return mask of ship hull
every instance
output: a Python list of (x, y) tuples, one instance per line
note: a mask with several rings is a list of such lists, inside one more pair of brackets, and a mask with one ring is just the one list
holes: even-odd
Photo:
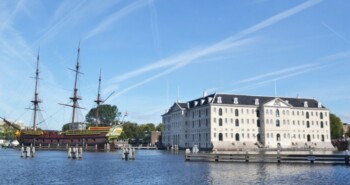
[(114, 148), (113, 143), (109, 143), (108, 138), (105, 133), (88, 134), (70, 135), (62, 133), (62, 134), (56, 131), (44, 131), (42, 135), (28, 135), (22, 134), (19, 139), (20, 145), (27, 146), (34, 146), (40, 149), (66, 149), (72, 146), (77, 146), (82, 147), (87, 150), (105, 150), (109, 149), (113, 150)]

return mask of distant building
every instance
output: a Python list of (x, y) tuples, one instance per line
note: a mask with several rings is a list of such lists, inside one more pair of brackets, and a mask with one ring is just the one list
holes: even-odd
[(153, 147), (158, 141), (159, 143), (159, 137), (160, 139), (161, 132), (157, 131), (152, 131), (151, 134), (150, 139), (150, 143)]
[(260, 147), (273, 148), (333, 148), (330, 136), (330, 127), (329, 110), (318, 101), (311, 99), (276, 97), (254, 96), (227, 94), (217, 94), (215, 93), (184, 103), (175, 102), (166, 113), (162, 115), (164, 126), (162, 134), (162, 141), (164, 146), (178, 145), (181, 148), (190, 148), (197, 144), (202, 149), (233, 150), (245, 148), (256, 148)]

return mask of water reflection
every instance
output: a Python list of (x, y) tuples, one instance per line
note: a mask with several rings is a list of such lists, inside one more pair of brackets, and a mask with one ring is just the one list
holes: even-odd
[(1, 184), (171, 184), (276, 184), (347, 184), (350, 182), (349, 167), (342, 165), (334, 166), (330, 165), (292, 164), (235, 163), (195, 162), (184, 162), (184, 151), (173, 152), (171, 151), (154, 151), (148, 150), (136, 152), (136, 161), (122, 161), (120, 151), (108, 153), (84, 153), (84, 158), (81, 160), (68, 160), (66, 152), (54, 151), (37, 151), (37, 156), (33, 159), (21, 159), (19, 151), (13, 150), (6, 150), (0, 149), (0, 176)]

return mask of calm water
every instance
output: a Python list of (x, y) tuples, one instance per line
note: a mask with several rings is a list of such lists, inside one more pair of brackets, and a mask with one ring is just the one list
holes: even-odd
[(343, 165), (320, 165), (298, 164), (266, 164), (244, 163), (219, 163), (197, 162), (184, 162), (184, 153), (180, 152), (176, 154), (169, 151), (137, 151), (135, 161), (121, 161), (121, 152), (101, 153), (84, 153), (84, 158), (81, 160), (68, 160), (66, 152), (56, 151), (38, 151), (35, 158), (21, 159), (19, 150), (5, 149), (0, 149), (0, 184), (81, 184), (155, 184), (259, 184), (350, 184), (350, 167)]

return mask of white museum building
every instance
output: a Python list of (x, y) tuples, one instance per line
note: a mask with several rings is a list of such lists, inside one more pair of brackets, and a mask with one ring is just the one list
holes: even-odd
[(333, 149), (330, 136), (330, 127), (329, 110), (318, 101), (314, 99), (279, 97), (253, 96), (229, 94), (214, 94), (208, 95), (204, 93), (203, 97), (185, 103), (175, 102), (166, 113), (162, 116), (164, 125), (162, 135), (162, 142), (164, 146), (170, 146), (177, 145), (181, 148), (190, 148), (196, 145), (202, 149), (231, 150), (255, 148), (288, 148), (303, 149), (307, 148), (320, 149)]

